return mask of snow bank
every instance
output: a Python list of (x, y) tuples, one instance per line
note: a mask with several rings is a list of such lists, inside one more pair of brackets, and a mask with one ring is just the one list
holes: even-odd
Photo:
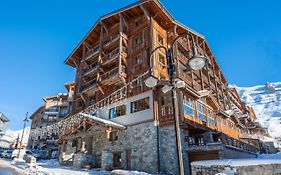
[(114, 170), (110, 172), (112, 173), (110, 174), (117, 175), (150, 175), (148, 174), (143, 172), (133, 171), (118, 170)]
[(56, 167), (60, 166), (59, 162), (55, 159), (52, 159), (48, 160), (39, 160), (37, 163), (37, 165), (44, 166), (52, 167)]
[(21, 175), (46, 175), (47, 173), (43, 171), (43, 168), (35, 164), (30, 164), (25, 162), (24, 160), (15, 158), (11, 163), (11, 165), (12, 165), (17, 168), (17, 171), (19, 171)]
[(209, 167), (215, 165), (228, 165), (232, 167), (239, 166), (245, 166), (258, 165), (277, 164), (281, 164), (281, 154), (279, 153), (275, 154), (263, 154), (258, 156), (258, 158), (250, 159), (228, 159), (214, 160), (196, 161), (191, 163), (191, 165), (200, 166), (207, 166)]

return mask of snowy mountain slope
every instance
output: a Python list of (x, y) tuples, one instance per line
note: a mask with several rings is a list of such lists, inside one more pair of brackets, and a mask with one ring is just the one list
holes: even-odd
[[(12, 141), (16, 140), (19, 136), (19, 139), (21, 139), (23, 129), (22, 131), (22, 129), (20, 130), (14, 131), (9, 129), (4, 133), (6, 134), (2, 137), (6, 139), (4, 140)], [(24, 135), (23, 140), (23, 144), (26, 145), (28, 141), (30, 129), (30, 127), (27, 127), (26, 126)]]
[(257, 120), (262, 126), (267, 127), (270, 135), (274, 137), (280, 137), (281, 139), (281, 82), (277, 82), (275, 83), (271, 83), (267, 85), (261, 85), (250, 87), (236, 87), (240, 96), (244, 102), (248, 105), (253, 106), (257, 116)]

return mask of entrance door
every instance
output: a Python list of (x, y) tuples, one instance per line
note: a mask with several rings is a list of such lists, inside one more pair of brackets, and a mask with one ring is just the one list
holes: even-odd
[(127, 170), (130, 170), (131, 168), (131, 149), (127, 149), (126, 152), (126, 166)]
[(206, 151), (204, 152), (200, 152), (188, 153), (189, 159), (189, 161), (190, 163), (194, 161), (205, 160), (214, 160), (219, 159), (218, 151)]
[(116, 168), (120, 168), (121, 166), (121, 152), (116, 152), (114, 153), (113, 154), (113, 167)]

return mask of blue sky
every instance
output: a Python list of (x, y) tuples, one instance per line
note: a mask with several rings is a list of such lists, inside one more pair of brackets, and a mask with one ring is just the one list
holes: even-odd
[[(0, 58), (1, 62), (0, 75), (0, 110), (11, 120), (10, 129), (19, 129), (23, 126), (22, 121), (26, 112), (33, 113), (43, 102), (42, 97), (66, 91), (63, 84), (74, 80), (74, 69), (64, 64), (66, 58), (99, 17), (114, 10), (118, 9), (136, 1), (130, 0), (125, 1), (109, 0), (98, 1), (86, 0), (76, 1), (72, 0), (64, 1), (51, 0), (47, 1), (13, 0), (0, 2)], [(207, 0), (195, 1), (183, 0), (177, 1), (163, 0), (161, 1), (176, 19), (205, 36), (228, 81), (239, 86), (252, 86), (269, 82), (281, 81), (280, 75), (281, 63), (281, 17), (280, 13), (281, 1), (277, 0), (258, 1), (254, 0), (241, 0), (231, 1), (219, 0), (213, 1)]]

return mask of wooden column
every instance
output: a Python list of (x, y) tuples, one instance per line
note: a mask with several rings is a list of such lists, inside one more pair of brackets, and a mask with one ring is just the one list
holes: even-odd
[(85, 152), (85, 145), (86, 147), (85, 137), (81, 137), (81, 146), (80, 150), (82, 153)]

